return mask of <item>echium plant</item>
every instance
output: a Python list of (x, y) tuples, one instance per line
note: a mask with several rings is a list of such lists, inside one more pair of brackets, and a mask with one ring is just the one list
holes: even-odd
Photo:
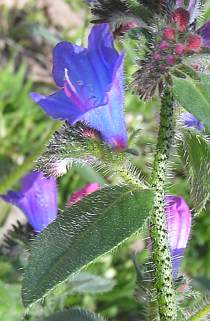
[[(44, 153), (37, 161), (37, 169), (43, 171), (46, 176), (63, 176), (72, 165), (77, 166), (90, 165), (108, 175), (113, 175), (121, 180), (119, 185), (96, 188), (92, 194), (65, 209), (32, 243), (31, 254), (23, 279), (23, 302), (27, 306), (42, 298), (55, 286), (93, 262), (99, 257), (117, 247), (132, 235), (146, 227), (148, 234), (148, 247), (150, 254), (147, 264), (151, 270), (145, 268), (142, 276), (136, 259), (134, 260), (137, 274), (137, 298), (140, 299), (143, 290), (147, 300), (145, 307), (145, 320), (177, 321), (182, 320), (200, 320), (210, 312), (210, 305), (206, 305), (192, 316), (181, 308), (181, 300), (187, 281), (180, 273), (180, 264), (190, 235), (192, 215), (198, 214), (204, 208), (209, 196), (210, 172), (210, 141), (208, 135), (210, 128), (210, 77), (209, 73), (210, 29), (210, 20), (202, 26), (197, 26), (202, 12), (202, 2), (197, 0), (96, 0), (89, 1), (94, 23), (89, 35), (87, 48), (64, 42), (58, 43), (53, 52), (53, 78), (59, 90), (49, 96), (36, 93), (31, 94), (32, 99), (51, 117), (65, 122), (52, 138)], [(160, 102), (160, 122), (155, 155), (151, 174), (148, 180), (143, 180), (129, 158), (139, 155), (133, 146), (129, 146), (124, 113), (124, 98), (125, 94), (123, 66), (126, 52), (118, 52), (114, 42), (120, 39), (122, 43), (125, 38), (132, 38), (136, 45), (144, 48), (144, 54), (136, 52), (136, 71), (128, 88), (142, 100), (149, 100), (155, 96)], [(176, 148), (183, 163), (191, 188), (191, 200), (194, 210), (192, 214), (182, 196), (170, 195), (168, 191), (168, 165), (171, 153)], [(100, 320), (97, 315), (87, 314), (85, 320)], [(80, 320), (84, 319), (84, 315), (80, 314)]]

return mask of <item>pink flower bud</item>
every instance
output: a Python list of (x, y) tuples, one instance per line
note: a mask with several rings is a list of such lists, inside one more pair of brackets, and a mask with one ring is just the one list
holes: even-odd
[(201, 50), (202, 44), (202, 38), (198, 35), (192, 35), (194, 34), (190, 35), (189, 36), (187, 40), (186, 50), (189, 51), (195, 52), (199, 52)]
[(159, 48), (162, 50), (167, 50), (169, 47), (169, 43), (166, 41), (164, 40), (160, 43)]
[(168, 55), (167, 58), (167, 63), (170, 65), (174, 65), (176, 61), (176, 59), (174, 55)]
[(175, 53), (179, 55), (183, 55), (185, 51), (185, 49), (186, 49), (184, 45), (180, 43), (177, 43), (175, 47)]
[(97, 183), (90, 183), (86, 185), (86, 186), (79, 190), (73, 193), (69, 199), (68, 199), (67, 203), (67, 207), (70, 207), (75, 204), (81, 200), (85, 197), (100, 189), (100, 185)]
[(161, 60), (161, 56), (160, 53), (156, 52), (153, 54), (153, 58), (158, 61)]
[(165, 39), (175, 41), (176, 39), (176, 30), (174, 28), (166, 27), (165, 29), (164, 27), (163, 34), (165, 38)]
[(190, 13), (186, 10), (185, 9), (180, 7), (181, 8), (177, 8), (172, 14), (172, 21), (174, 21), (175, 22), (177, 27), (180, 32), (184, 32), (186, 29), (189, 23), (190, 19)]

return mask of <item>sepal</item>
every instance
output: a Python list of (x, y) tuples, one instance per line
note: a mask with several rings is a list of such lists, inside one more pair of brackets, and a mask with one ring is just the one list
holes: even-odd
[(79, 166), (77, 167), (88, 165), (101, 172), (107, 175), (115, 175), (122, 179), (125, 182), (142, 188), (146, 187), (142, 179), (140, 181), (140, 174), (137, 169), (133, 166), (128, 157), (127, 150), (123, 151), (114, 151), (111, 147), (101, 140), (98, 132), (88, 127), (82, 123), (78, 123), (73, 127), (66, 122), (53, 136), (48, 145), (45, 151), (37, 161), (36, 164), (37, 169), (42, 171), (47, 176), (51, 176), (58, 177), (63, 175), (73, 166)]

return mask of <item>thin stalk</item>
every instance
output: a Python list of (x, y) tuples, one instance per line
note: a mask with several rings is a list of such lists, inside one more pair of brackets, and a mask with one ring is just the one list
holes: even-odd
[(205, 317), (209, 316), (210, 314), (210, 302), (209, 304), (205, 306), (193, 316), (189, 319), (187, 320), (190, 321), (199, 321), (203, 319)]
[(152, 179), (152, 185), (154, 189), (154, 207), (151, 216), (151, 236), (153, 243), (153, 258), (155, 269), (155, 285), (159, 311), (160, 321), (175, 321), (177, 317), (175, 293), (173, 288), (172, 267), (171, 255), (170, 254), (168, 238), (167, 225), (165, 211), (165, 192), (166, 170), (170, 152), (170, 149), (173, 142), (174, 132), (174, 108), (173, 110), (174, 101), (172, 89), (169, 83), (164, 83), (161, 94), (161, 102), (160, 123), (157, 147), (153, 168)]

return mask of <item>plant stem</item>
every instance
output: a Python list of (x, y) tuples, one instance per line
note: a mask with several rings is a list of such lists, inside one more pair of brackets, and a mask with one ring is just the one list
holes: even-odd
[(176, 306), (175, 293), (173, 288), (172, 265), (168, 239), (167, 225), (165, 211), (165, 192), (166, 170), (170, 152), (170, 148), (172, 144), (174, 135), (174, 111), (173, 106), (174, 102), (172, 89), (169, 83), (164, 83), (161, 95), (161, 101), (160, 124), (158, 140), (155, 158), (153, 168), (152, 181), (152, 185), (154, 189), (154, 207), (151, 216), (151, 236), (153, 243), (153, 258), (155, 269), (155, 285), (159, 311), (160, 321), (175, 321), (177, 313), (176, 310)]
[(210, 315), (210, 303), (205, 306), (193, 316), (189, 319), (187, 320), (190, 321), (198, 321), (209, 315)]

